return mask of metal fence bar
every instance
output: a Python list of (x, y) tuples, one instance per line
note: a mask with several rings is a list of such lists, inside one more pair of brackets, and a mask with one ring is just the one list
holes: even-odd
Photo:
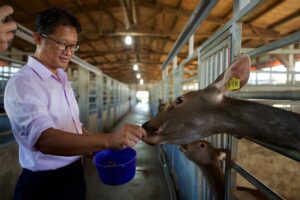
[(19, 64), (24, 65), (27, 63), (16, 59), (5, 56), (0, 55), (0, 59), (3, 60), (13, 62)]
[(289, 149), (284, 148), (268, 144), (257, 140), (251, 139), (246, 139), (249, 140), (260, 145), (265, 147), (271, 150), (283, 155), (296, 161), (300, 162), (300, 152), (295, 150)]
[(223, 26), (219, 29), (208, 39), (200, 46), (200, 48), (204, 48), (209, 45), (221, 35), (225, 32), (231, 27), (233, 23), (237, 21), (241, 21), (244, 16), (245, 16), (260, 4), (264, 2), (264, 0), (251, 0), (243, 9), (239, 11), (239, 12), (234, 18), (229, 21)]
[(300, 42), (300, 31), (299, 31), (292, 34), (275, 41), (260, 47), (253, 50), (247, 53), (251, 57), (256, 57), (260, 55), (264, 54), (268, 52), (273, 51), (282, 47), (291, 45), (292, 44)]
[(174, 57), (174, 56), (178, 54), (183, 45), (187, 42), (191, 35), (195, 32), (198, 27), (205, 19), (209, 14), (210, 12), (218, 2), (217, 0), (202, 0), (197, 6), (194, 10), (189, 19), (189, 20), (181, 33), (173, 46), (173, 47), (164, 63), (163, 62), (162, 69), (163, 69), (167, 66)]
[(179, 199), (177, 197), (176, 189), (174, 187), (174, 181), (170, 175), (171, 174), (170, 170), (171, 170), (168, 165), (168, 163), (166, 157), (166, 156), (162, 147), (159, 147), (159, 161), (162, 167), (163, 172), (165, 176), (165, 179), (168, 184), (167, 185), (169, 190), (170, 196), (170, 200), (175, 200)]
[(232, 162), (231, 165), (231, 167), (245, 178), (258, 189), (270, 199), (275, 200), (282, 200), (285, 199), (278, 194), (265, 185), (257, 179), (252, 175), (242, 168), (241, 166), (234, 162)]

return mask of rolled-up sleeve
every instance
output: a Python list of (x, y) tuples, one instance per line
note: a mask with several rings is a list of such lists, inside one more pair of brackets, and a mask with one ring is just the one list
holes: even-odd
[(36, 151), (35, 147), (34, 147), (38, 139), (44, 130), (52, 127), (56, 128), (51, 117), (50, 116), (47, 107), (47, 99), (43, 92), (41, 87), (36, 86), (36, 84), (29, 79), (13, 79), (8, 82), (5, 89), (4, 102), (6, 112), (10, 120), (13, 132), (15, 137), (18, 142), (27, 148)]

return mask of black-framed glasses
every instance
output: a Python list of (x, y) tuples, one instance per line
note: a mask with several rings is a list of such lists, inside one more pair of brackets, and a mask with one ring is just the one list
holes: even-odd
[(41, 34), (41, 36), (47, 39), (48, 39), (53, 42), (56, 43), (57, 47), (57, 49), (62, 50), (68, 50), (66, 49), (70, 48), (71, 52), (75, 52), (78, 51), (79, 47), (79, 45), (77, 44), (73, 44), (67, 45), (61, 42), (55, 40), (48, 36), (44, 34)]

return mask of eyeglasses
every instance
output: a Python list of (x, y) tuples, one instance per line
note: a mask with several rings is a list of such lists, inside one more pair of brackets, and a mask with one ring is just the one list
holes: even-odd
[(73, 44), (67, 45), (61, 42), (55, 40), (44, 34), (41, 34), (41, 36), (47, 39), (48, 39), (53, 42), (57, 44), (57, 49), (62, 50), (63, 50), (63, 51), (68, 49), (69, 47), (72, 53), (77, 51), (78, 50), (80, 46), (77, 44)]

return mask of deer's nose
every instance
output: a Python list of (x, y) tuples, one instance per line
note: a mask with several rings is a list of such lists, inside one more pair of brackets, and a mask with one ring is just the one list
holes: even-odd
[(150, 125), (149, 121), (147, 122), (145, 122), (142, 126), (145, 130), (151, 134), (156, 132), (158, 129), (159, 128), (156, 128), (151, 125)]

